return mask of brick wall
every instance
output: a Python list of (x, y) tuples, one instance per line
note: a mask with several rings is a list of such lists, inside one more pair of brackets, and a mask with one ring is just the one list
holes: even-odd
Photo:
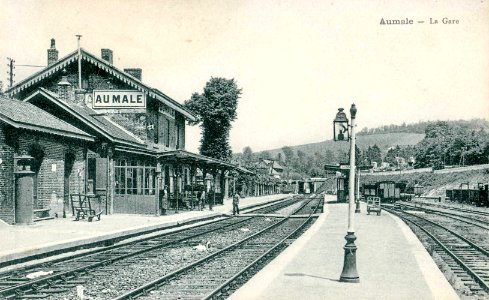
[(13, 165), (14, 149), (12, 145), (7, 141), (7, 137), (5, 131), (5, 127), (2, 125), (0, 125), (0, 158), (2, 159), (2, 163), (0, 165), (0, 219), (10, 224), (13, 224), (15, 219), (14, 192), (14, 182)]
[[(63, 201), (65, 193), (64, 182), (65, 154), (71, 152), (75, 154), (75, 159), (73, 167), (70, 174), (70, 180), (69, 185), (71, 194), (79, 191), (83, 192), (85, 179), (85, 164), (83, 148), (77, 141), (69, 139), (64, 139), (50, 135), (38, 134), (34, 134), (30, 132), (22, 132), (19, 136), (19, 154), (24, 151), (28, 153), (32, 144), (38, 143), (45, 153), (41, 163), (37, 178), (37, 208), (51, 208), (50, 215), (55, 215), (62, 216), (63, 208)], [(78, 170), (80, 170), (80, 178), (78, 175)]]

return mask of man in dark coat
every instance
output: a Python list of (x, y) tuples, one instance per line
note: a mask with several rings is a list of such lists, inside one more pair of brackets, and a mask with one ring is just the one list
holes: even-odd
[(239, 197), (238, 193), (234, 193), (233, 198), (233, 215), (239, 214)]

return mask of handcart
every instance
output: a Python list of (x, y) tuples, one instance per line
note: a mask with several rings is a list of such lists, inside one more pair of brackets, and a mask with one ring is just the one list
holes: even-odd
[(381, 214), (381, 204), (380, 197), (369, 196), (368, 198), (367, 196), (367, 214), (370, 214), (370, 212), (376, 212), (378, 216)]

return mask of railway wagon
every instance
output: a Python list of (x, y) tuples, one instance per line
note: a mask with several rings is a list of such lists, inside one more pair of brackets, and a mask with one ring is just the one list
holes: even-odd
[(459, 189), (446, 190), (446, 198), (452, 201), (455, 201), (460, 203), (473, 204), (477, 206), (489, 207), (488, 190), (488, 184), (483, 184), (479, 183), (477, 188), (470, 189), (468, 182), (463, 184), (461, 184)]
[(362, 194), (364, 197), (365, 198), (371, 196), (377, 196), (377, 185), (375, 184), (363, 184), (361, 190)]
[(406, 183), (397, 183), (393, 181), (381, 181), (374, 184), (363, 184), (362, 190), (364, 198), (371, 196), (381, 197), (381, 202), (393, 202), (397, 201), (401, 199), (401, 192), (405, 191)]
[(423, 186), (419, 185), (420, 184), (416, 184), (413, 186), (407, 186), (405, 189), (405, 193), (407, 194), (411, 194), (419, 197), (420, 196), (423, 194)]

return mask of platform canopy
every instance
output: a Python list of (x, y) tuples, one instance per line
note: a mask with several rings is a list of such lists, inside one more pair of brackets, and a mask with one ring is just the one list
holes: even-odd
[(228, 170), (234, 170), (240, 173), (245, 174), (254, 174), (254, 173), (240, 166), (202, 155), (190, 152), (183, 150), (175, 150), (163, 152), (157, 155), (158, 159), (172, 160), (179, 163), (192, 164), (205, 168), (218, 168)]

